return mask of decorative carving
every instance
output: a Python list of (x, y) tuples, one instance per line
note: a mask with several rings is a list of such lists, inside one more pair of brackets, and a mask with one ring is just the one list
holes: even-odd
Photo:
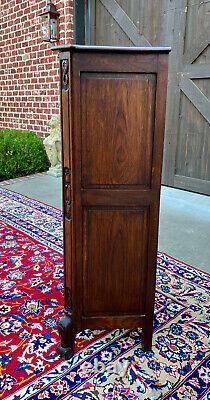
[(70, 176), (70, 169), (68, 167), (64, 167), (64, 176), (69, 178)]
[(65, 308), (64, 312), (69, 315), (72, 315), (72, 296), (71, 289), (67, 287), (66, 286), (65, 295)]
[(71, 177), (70, 170), (68, 167), (64, 167), (63, 171), (63, 175), (64, 193), (64, 214), (66, 219), (69, 220), (71, 219)]
[(62, 80), (61, 82), (62, 86), (62, 90), (68, 90), (69, 80), (68, 74), (69, 70), (69, 61), (67, 59), (63, 59), (65, 60), (62, 60), (61, 68), (62, 74)]
[(60, 123), (60, 119), (59, 115), (55, 115), (50, 121), (50, 125), (49, 123), (51, 130), (50, 135), (46, 138), (45, 138), (43, 142), (50, 162), (51, 166), (48, 172), (50, 175), (57, 176), (61, 176), (62, 172), (61, 161), (61, 136)]

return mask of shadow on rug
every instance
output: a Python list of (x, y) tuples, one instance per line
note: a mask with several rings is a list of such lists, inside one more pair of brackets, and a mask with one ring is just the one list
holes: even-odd
[(85, 400), (104, 399), (116, 400), (137, 399), (147, 400), (166, 399), (170, 400), (187, 399), (210, 399), (210, 361), (209, 354), (210, 318), (208, 289), (210, 285), (209, 275), (172, 258), (165, 254), (159, 252), (157, 276), (156, 307), (154, 325), (153, 351), (144, 353), (141, 346), (141, 330), (116, 330), (108, 332), (86, 330), (78, 335), (76, 341), (77, 352), (71, 360), (64, 362), (55, 353), (56, 345), (59, 341), (56, 326), (57, 320), (62, 313), (63, 293), (62, 217), (60, 211), (41, 203), (5, 189), (0, 189), (0, 206), (1, 216), (0, 235), (1, 239), (0, 250), (0, 265), (1, 269), (0, 288), (0, 311), (1, 315), (0, 326), (0, 365), (1, 369), (0, 384), (0, 395), (3, 400), (50, 399), (81, 399)]

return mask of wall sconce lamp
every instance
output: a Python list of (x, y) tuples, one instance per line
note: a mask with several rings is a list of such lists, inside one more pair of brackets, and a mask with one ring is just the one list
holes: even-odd
[(58, 20), (59, 14), (54, 4), (52, 4), (51, 0), (48, 0), (43, 12), (40, 16), (41, 18), (41, 36), (43, 41), (51, 42), (55, 42), (58, 41), (59, 37), (58, 30)]

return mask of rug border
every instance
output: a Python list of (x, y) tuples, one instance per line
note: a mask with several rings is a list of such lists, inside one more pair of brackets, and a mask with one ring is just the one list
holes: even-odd
[(205, 274), (209, 276), (210, 278), (210, 273), (201, 269), (198, 268), (192, 265), (178, 259), (163, 251), (159, 250), (158, 249), (158, 253), (159, 253), (163, 254), (172, 259), (173, 259), (173, 260), (186, 265), (187, 266), (189, 266), (191, 268), (196, 269), (196, 270)]
[(40, 203), (44, 204), (44, 205), (52, 208), (57, 210), (61, 212), (61, 214), (63, 214), (63, 210), (55, 206), (48, 204), (43, 201), (39, 200), (36, 199), (21, 193), (17, 191), (11, 190), (13, 189), (8, 189), (4, 187), (2, 187), (2, 189), (13, 193), (21, 195), (21, 196), (25, 197), (30, 200), (39, 202)]

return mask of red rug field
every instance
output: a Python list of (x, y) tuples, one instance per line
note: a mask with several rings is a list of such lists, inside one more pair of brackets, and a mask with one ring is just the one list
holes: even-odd
[[(145, 353), (141, 349), (141, 330), (117, 330), (110, 332), (103, 332), (86, 330), (77, 336), (76, 344), (77, 352), (71, 360), (65, 362), (56, 355), (55, 349), (59, 341), (56, 324), (62, 313), (63, 299), (62, 215), (60, 211), (44, 204), (5, 189), (0, 189), (0, 209), (1, 213), (0, 236), (0, 311), (0, 398), (5, 400), (48, 399), (80, 399), (84, 400), (105, 399), (121, 400), (132, 399), (152, 400), (163, 399), (171, 400), (188, 399), (210, 399), (210, 348), (209, 344), (210, 330), (209, 290), (210, 284), (209, 275), (172, 258), (164, 253), (159, 253), (158, 262), (156, 304), (153, 351)], [(97, 371), (96, 362), (103, 362), (105, 369)]]

